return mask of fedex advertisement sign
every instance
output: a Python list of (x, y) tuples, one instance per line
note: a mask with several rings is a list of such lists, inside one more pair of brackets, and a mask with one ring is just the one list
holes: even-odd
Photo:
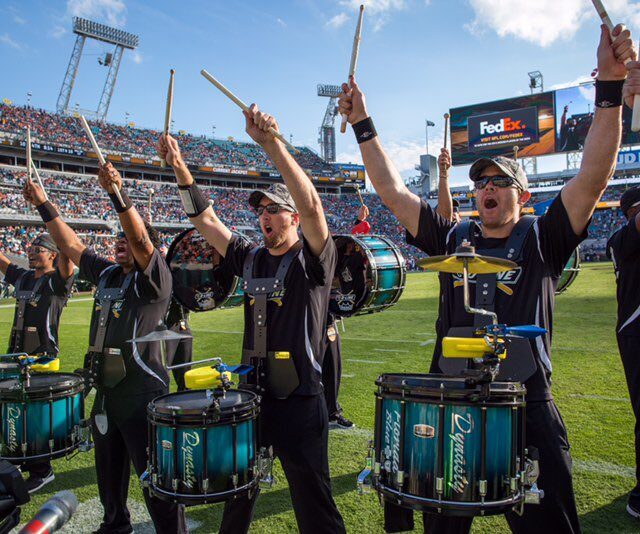
[(523, 147), (539, 141), (538, 114), (536, 106), (472, 116), (468, 117), (468, 152), (476, 152), (486, 150), (497, 150), (517, 145)]

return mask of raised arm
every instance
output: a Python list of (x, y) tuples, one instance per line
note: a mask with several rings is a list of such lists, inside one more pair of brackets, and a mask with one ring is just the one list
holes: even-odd
[(229, 243), (232, 237), (232, 233), (218, 218), (213, 208), (209, 205), (197, 215), (191, 215), (198, 209), (196, 196), (202, 203), (204, 199), (203, 194), (199, 189), (182, 157), (178, 143), (172, 136), (163, 134), (160, 138), (157, 145), (158, 155), (173, 167), (183, 204), (187, 212), (190, 221), (207, 242), (212, 246), (224, 257)]
[(280, 173), (295, 203), (299, 213), (302, 230), (310, 250), (315, 256), (319, 256), (324, 249), (329, 237), (329, 231), (320, 198), (311, 180), (281, 142), (275, 139), (268, 131), (271, 126), (278, 131), (278, 125), (273, 117), (258, 110), (256, 105), (252, 104), (247, 112), (243, 112), (246, 120), (246, 130), (253, 140), (261, 145)]
[(585, 144), (580, 171), (563, 189), (561, 193), (563, 203), (567, 211), (573, 231), (578, 235), (584, 231), (602, 194), (615, 170), (616, 161), (621, 139), (622, 125), (622, 107), (620, 106), (623, 82), (627, 74), (627, 70), (623, 63), (627, 59), (636, 60), (636, 54), (629, 31), (620, 25), (616, 26), (610, 36), (608, 29), (603, 24), (597, 53), (598, 63), (598, 77), (596, 83), (596, 104), (594, 117)]
[(438, 197), (438, 205), (436, 211), (439, 215), (448, 220), (453, 220), (453, 201), (449, 186), (449, 170), (451, 166), (451, 160), (449, 152), (446, 148), (442, 148), (441, 153), (438, 159), (439, 176)]
[[(98, 177), (100, 185), (109, 195), (116, 209), (123, 230), (126, 236), (132, 254), (137, 264), (142, 270), (146, 269), (152, 258), (154, 251), (154, 247), (149, 237), (144, 221), (136, 209), (131, 203), (123, 187), (123, 181), (118, 171), (114, 168), (109, 161), (104, 165), (100, 165)], [(124, 208), (120, 203), (115, 194), (114, 187), (117, 187), (120, 191), (125, 203)]]
[(6, 272), (11, 262), (1, 251), (0, 253), (0, 272), (2, 272), (2, 274), (6, 274)]
[(66, 281), (73, 275), (73, 263), (67, 255), (60, 251), (58, 259), (58, 263), (56, 267), (62, 279)]
[(35, 181), (27, 181), (23, 190), (23, 194), (26, 201), (36, 207), (44, 222), (49, 233), (62, 253), (76, 265), (80, 265), (80, 259), (86, 247), (67, 223), (62, 220), (57, 209), (51, 202), (46, 200), (43, 190)]
[(417, 236), (421, 202), (418, 196), (409, 191), (396, 168), (383, 149), (378, 137), (373, 133), (364, 120), (369, 118), (366, 108), (365, 97), (352, 76), (350, 88), (346, 83), (342, 85), (343, 92), (339, 98), (339, 110), (341, 114), (347, 115), (349, 124), (354, 125), (364, 163), (368, 176), (381, 199), (394, 214), (399, 221), (412, 235)]

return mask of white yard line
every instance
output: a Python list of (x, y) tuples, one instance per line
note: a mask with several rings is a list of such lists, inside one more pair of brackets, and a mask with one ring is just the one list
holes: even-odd
[(376, 364), (382, 364), (386, 362), (380, 361), (375, 361), (363, 359), (348, 358), (343, 361), (355, 363)]
[(629, 403), (631, 399), (627, 398), (617, 397), (612, 397), (590, 394), (569, 394), (569, 397), (576, 398), (588, 399), (615, 402)]
[(387, 352), (404, 353), (408, 353), (411, 351), (399, 349), (387, 349), (375, 348), (374, 351), (381, 352)]

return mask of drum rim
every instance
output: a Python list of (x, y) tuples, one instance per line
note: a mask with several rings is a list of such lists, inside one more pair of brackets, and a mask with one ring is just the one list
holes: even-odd
[(378, 283), (378, 268), (374, 271), (371, 266), (375, 264), (375, 259), (369, 248), (363, 240), (369, 238), (375, 238), (384, 242), (394, 254), (398, 263), (400, 274), (400, 280), (398, 286), (386, 289), (384, 291), (390, 291), (395, 290), (393, 298), (388, 302), (383, 305), (375, 306), (370, 306), (377, 292), (368, 287), (365, 291), (363, 297), (362, 305), (356, 310), (349, 313), (341, 312), (332, 312), (336, 315), (344, 318), (372, 313), (381, 311), (396, 304), (401, 296), (406, 286), (406, 263), (401, 251), (391, 240), (384, 236), (376, 234), (357, 235), (347, 234), (338, 234), (332, 236), (335, 244), (337, 239), (345, 238), (354, 241), (364, 252), (368, 260), (367, 273), (373, 281), (373, 287), (377, 289)]
[[(51, 386), (35, 388), (31, 384), (28, 389), (17, 388), (9, 390), (0, 388), (0, 403), (8, 401), (28, 399), (26, 400), (48, 400), (56, 397), (60, 398), (64, 398), (76, 395), (80, 393), (84, 390), (84, 382), (82, 377), (74, 373), (68, 373), (48, 372), (31, 375), (32, 380), (38, 376), (49, 376), (66, 377), (67, 380)], [(17, 377), (0, 379), (0, 385), (3, 380), (18, 380)]]
[[(200, 412), (179, 413), (175, 411), (171, 411), (167, 408), (161, 409), (156, 405), (156, 401), (172, 396), (192, 392), (198, 392), (204, 390), (189, 390), (180, 392), (166, 393), (155, 398), (147, 405), (147, 412), (149, 421), (156, 423), (170, 423), (194, 421), (198, 422), (207, 421), (211, 421), (212, 426), (232, 421), (241, 422), (237, 419), (247, 415), (246, 419), (251, 419), (254, 411), (258, 412), (260, 405), (259, 395), (249, 390), (230, 390), (232, 391), (240, 391), (251, 396), (249, 399), (235, 406), (232, 409), (222, 410), (217, 419), (213, 419), (211, 414), (204, 415)], [(222, 390), (216, 388), (214, 391), (218, 392)]]
[(211, 504), (228, 500), (233, 497), (241, 496), (250, 491), (258, 485), (260, 480), (259, 477), (254, 474), (250, 481), (243, 486), (222, 492), (206, 494), (187, 494), (170, 491), (153, 483), (152, 475), (149, 478), (149, 491), (161, 500), (178, 503), (187, 506), (192, 506), (204, 504)]
[[(410, 388), (398, 382), (390, 383), (384, 381), (385, 377), (434, 377), (434, 380), (455, 380), (461, 382), (463, 377), (457, 377), (445, 375), (439, 375), (435, 373), (422, 374), (418, 373), (411, 374), (397, 373), (384, 373), (377, 378), (375, 382), (379, 389), (377, 394), (383, 397), (388, 397), (385, 393), (401, 392), (403, 397), (412, 398), (443, 398), (447, 399), (454, 398), (465, 398), (475, 394), (481, 393), (481, 387), (477, 386), (468, 389), (458, 388), (459, 389), (436, 387), (431, 387), (424, 385), (420, 385)], [(521, 382), (514, 382), (499, 381), (495, 382), (491, 382), (491, 385), (512, 385), (513, 389), (490, 389), (490, 395), (489, 400), (496, 398), (525, 396), (526, 392), (526, 388)], [(425, 391), (428, 395), (424, 395)]]

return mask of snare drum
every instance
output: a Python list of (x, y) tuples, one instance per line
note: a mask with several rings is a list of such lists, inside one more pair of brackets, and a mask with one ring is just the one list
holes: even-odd
[(52, 459), (64, 456), (86, 444), (87, 431), (84, 418), (83, 379), (77, 375), (60, 373), (39, 373), (30, 376), (28, 386), (18, 378), (0, 379), (0, 405), (2, 417), (2, 442), (0, 458), (15, 463), (23, 463), (31, 460)]
[(447, 377), (440, 375), (383, 374), (377, 380), (373, 486), (385, 500), (410, 509), (462, 516), (488, 515), (504, 513), (513, 509), (523, 502), (524, 492), (521, 474), (524, 464), (524, 423), (525, 389), (520, 383), (496, 382), (490, 384), (488, 397), (480, 387), (468, 385), (463, 377)]
[[(216, 249), (207, 242), (195, 228), (190, 228), (178, 234), (171, 244), (166, 258), (173, 276), (173, 290), (174, 296), (178, 302), (191, 311), (198, 312), (220, 308), (240, 306), (243, 302), (242, 279), (228, 272), (223, 266), (223, 258)], [(249, 242), (248, 238), (242, 234), (233, 232), (245, 242)]]
[(150, 492), (161, 499), (187, 505), (194, 505), (224, 501), (247, 493), (257, 486), (260, 478), (256, 459), (257, 417), (259, 410), (259, 398), (255, 393), (245, 390), (230, 390), (223, 394), (221, 389), (211, 390), (197, 390), (167, 394), (154, 399), (148, 406), (149, 434), (149, 459), (147, 471), (142, 478), (143, 485), (149, 487)]
[(397, 246), (387, 238), (373, 235), (362, 236), (340, 235), (334, 237), (338, 253), (338, 262), (332, 288), (329, 306), (330, 312), (338, 316), (346, 317), (381, 311), (395, 304), (399, 299), (405, 286), (406, 272), (405, 260)]
[(565, 291), (574, 281), (581, 269), (580, 262), (579, 246), (572, 253), (567, 263), (564, 268), (563, 272), (559, 279), (555, 294), (557, 295)]

